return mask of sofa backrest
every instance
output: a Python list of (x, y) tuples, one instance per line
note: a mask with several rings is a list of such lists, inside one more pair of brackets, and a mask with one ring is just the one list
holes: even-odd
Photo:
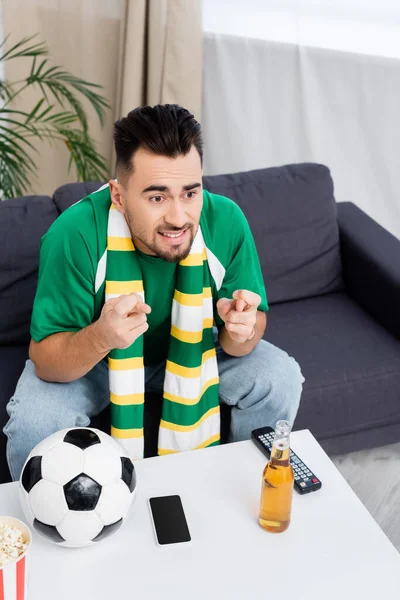
[(221, 175), (204, 177), (204, 187), (212, 192), (229, 197), (241, 207), (249, 222), (256, 244), (263, 272), (268, 298), (270, 304), (321, 295), (340, 290), (342, 286), (341, 266), (336, 203), (334, 197), (333, 184), (329, 169), (320, 164), (304, 163), (229, 175)]
[[(242, 208), (250, 224), (258, 250), (270, 304), (324, 294), (340, 290), (342, 286), (338, 228), (332, 180), (328, 168), (317, 164), (299, 164), (235, 174), (204, 177), (204, 187), (212, 192), (229, 197)], [(56, 190), (52, 199), (46, 196), (31, 196), (0, 202), (0, 238), (2, 245), (0, 256), (0, 345), (24, 343), (29, 342), (29, 326), (33, 301), (36, 288), (40, 239), (60, 213), (83, 197), (99, 188), (102, 182), (65, 184)]]
[(78, 182), (76, 183), (66, 184), (58, 188), (53, 195), (53, 201), (59, 212), (61, 213), (78, 201), (97, 190), (105, 183), (103, 182)]
[(40, 240), (42, 236), (59, 214), (50, 197), (44, 196), (27, 196), (0, 202), (0, 345), (21, 344), (29, 343), (30, 339), (29, 331), (32, 307), (37, 284)]

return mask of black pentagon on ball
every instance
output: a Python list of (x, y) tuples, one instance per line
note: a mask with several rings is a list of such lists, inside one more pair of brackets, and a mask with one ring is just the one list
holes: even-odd
[(42, 456), (35, 456), (30, 458), (23, 470), (21, 478), (22, 485), (25, 490), (29, 493), (34, 486), (42, 479), (42, 469), (41, 471)]
[(96, 433), (89, 429), (78, 428), (69, 430), (66, 434), (63, 441), (69, 443), (78, 447), (83, 450), (97, 444), (101, 443), (100, 439)]
[(59, 543), (65, 542), (65, 540), (58, 531), (55, 526), (48, 525), (34, 518), (33, 526), (35, 530), (36, 530), (44, 536), (54, 542)]
[(92, 540), (95, 542), (100, 541), (105, 538), (109, 536), (119, 529), (122, 525), (123, 519), (121, 518), (120, 520), (112, 524), (103, 527), (103, 528), (99, 534)]
[(69, 509), (75, 511), (89, 511), (94, 510), (98, 502), (102, 490), (102, 486), (90, 477), (82, 473), (63, 486), (65, 498)]
[(121, 457), (122, 469), (122, 473), (121, 478), (126, 484), (131, 492), (133, 492), (136, 486), (136, 474), (133, 463), (129, 458), (125, 457)]

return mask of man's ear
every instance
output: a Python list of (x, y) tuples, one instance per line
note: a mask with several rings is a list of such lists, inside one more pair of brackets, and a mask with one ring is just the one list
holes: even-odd
[(111, 200), (115, 207), (117, 211), (123, 214), (125, 213), (124, 193), (124, 189), (121, 183), (113, 179), (109, 181), (109, 186), (110, 190)]

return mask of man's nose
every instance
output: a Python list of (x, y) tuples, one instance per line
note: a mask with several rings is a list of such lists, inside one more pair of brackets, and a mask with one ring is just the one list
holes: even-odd
[(165, 221), (169, 224), (176, 228), (182, 228), (187, 222), (187, 217), (184, 208), (182, 204), (179, 200), (175, 200), (170, 202), (168, 214), (165, 215)]

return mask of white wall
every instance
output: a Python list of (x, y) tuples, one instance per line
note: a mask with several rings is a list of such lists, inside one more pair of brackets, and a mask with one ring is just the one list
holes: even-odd
[(383, 56), (400, 58), (400, 0), (203, 0), (203, 27), (206, 32), (241, 36), (241, 37), (299, 44), (315, 47), (341, 50)]
[[(335, 193), (337, 201), (352, 201), (400, 239), (400, 194), (398, 180), (400, 169), (400, 6), (386, 0), (381, 3), (383, 10), (375, 31), (380, 31), (378, 24), (387, 29), (386, 46), (382, 43), (375, 54), (365, 43), (367, 37), (359, 36), (323, 36), (316, 25), (314, 41), (307, 44), (294, 41), (294, 28), (289, 29), (289, 9), (295, 0), (272, 1), (248, 0), (246, 5), (255, 9), (236, 14), (236, 22), (229, 20), (229, 6), (243, 3), (217, 0), (212, 6), (209, 0), (204, 0), (204, 23), (206, 28), (220, 31), (205, 33), (204, 60), (203, 106), (202, 118), (205, 140), (205, 174), (236, 172), (295, 162), (311, 161), (326, 164), (331, 170), (335, 185)], [(377, 12), (378, 3), (367, 0), (363, 3), (371, 10), (364, 15), (365, 32)], [(349, 0), (353, 7), (353, 17), (361, 26), (361, 1)], [(230, 26), (235, 33), (252, 32), (249, 37), (220, 34)], [(333, 48), (333, 41), (336, 45), (353, 42), (353, 51)], [(264, 7), (274, 5), (276, 9), (267, 13), (260, 11)], [(341, 0), (335, 5), (343, 7), (343, 21), (345, 4)], [(308, 2), (309, 12), (317, 2)], [(286, 34), (285, 42), (276, 40)], [(297, 34), (306, 30), (298, 26)], [(378, 45), (377, 33), (372, 41)], [(397, 39), (390, 34), (397, 30)], [(354, 52), (356, 39), (359, 51)], [(329, 19), (324, 15), (328, 29)], [(262, 33), (266, 39), (258, 39)]]

